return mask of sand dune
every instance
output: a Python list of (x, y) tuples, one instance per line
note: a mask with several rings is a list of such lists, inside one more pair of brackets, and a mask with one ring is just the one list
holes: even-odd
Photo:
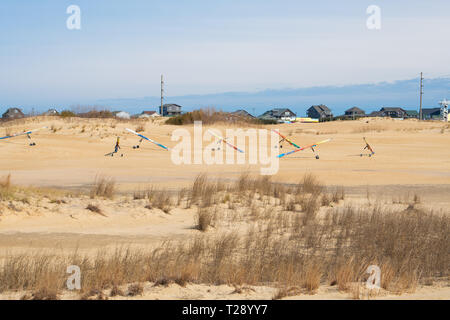
[[(155, 207), (146, 208), (147, 199), (133, 199), (133, 193), (154, 186), (175, 198), (180, 190), (191, 186), (197, 174), (207, 173), (208, 177), (228, 183), (235, 182), (243, 172), (259, 175), (259, 165), (174, 165), (170, 159), (170, 153), (150, 143), (142, 142), (140, 149), (132, 149), (140, 139), (126, 132), (125, 128), (136, 129), (142, 125), (145, 135), (170, 147), (176, 143), (171, 140), (172, 131), (181, 127), (165, 125), (160, 121), (125, 121), (90, 119), (62, 119), (54, 117), (44, 117), (4, 123), (0, 126), (0, 135), (13, 133), (44, 126), (49, 127), (31, 136), (37, 145), (30, 148), (26, 136), (0, 141), (0, 177), (11, 174), (12, 184), (20, 188), (15, 199), (0, 200), (0, 257), (27, 252), (49, 252), (65, 254), (77, 249), (89, 254), (99, 249), (113, 249), (118, 246), (130, 246), (140, 248), (155, 246), (166, 240), (178, 240), (189, 239), (197, 235), (195, 216), (198, 209), (173, 205), (168, 213)], [(406, 208), (416, 194), (420, 196), (418, 207), (445, 215), (449, 213), (450, 171), (450, 126), (440, 122), (418, 122), (414, 120), (366, 119), (355, 121), (342, 121), (314, 124), (284, 124), (274, 126), (299, 144), (303, 145), (329, 138), (333, 141), (319, 147), (320, 160), (316, 160), (310, 149), (280, 160), (280, 170), (271, 180), (289, 185), (300, 181), (306, 173), (313, 173), (331, 191), (340, 186), (346, 187), (346, 199), (335, 205), (343, 208), (355, 204), (363, 206), (377, 201), (387, 208)], [(189, 284), (184, 288), (172, 283), (167, 287), (154, 287), (148, 284), (141, 296), (132, 298), (156, 299), (272, 299), (277, 289), (273, 287), (254, 286), (243, 293), (234, 293), (235, 287), (204, 284)], [(374, 297), (384, 299), (450, 299), (450, 294), (446, 287), (419, 287), (414, 294), (400, 296), (387, 293)], [(116, 183), (117, 191), (113, 199), (99, 198), (92, 199), (88, 193), (98, 175), (110, 176)], [(351, 299), (349, 294), (336, 291), (335, 287), (322, 286), (315, 295), (295, 294), (287, 298), (300, 299)], [(369, 140), (376, 152), (374, 157), (360, 157), (364, 145), (362, 136)], [(117, 136), (121, 137), (121, 156), (108, 157), (104, 155), (112, 151)], [(87, 210), (88, 204), (101, 208), (101, 214)], [(0, 298), (17, 298), (18, 293), (3, 293)], [(223, 226), (207, 233), (212, 234), (230, 227)], [(227, 125), (213, 126), (224, 133)], [(74, 298), (67, 292), (61, 298)], [(193, 126), (182, 127), (192, 132)], [(246, 228), (234, 226), (238, 231)], [(325, 214), (326, 208), (319, 209)]]

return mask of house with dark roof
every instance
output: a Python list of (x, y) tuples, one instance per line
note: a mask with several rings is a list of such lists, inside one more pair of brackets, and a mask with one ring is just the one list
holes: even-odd
[(360, 117), (364, 117), (365, 115), (365, 111), (357, 107), (353, 107), (345, 111), (345, 116), (350, 118)]
[(406, 118), (407, 116), (407, 114), (405, 110), (401, 108), (397, 107), (384, 107), (380, 109), (380, 112), (382, 117), (401, 118)]
[(371, 113), (366, 116), (368, 117), (381, 117), (383, 116), (381, 111), (375, 111), (371, 112)]
[(174, 104), (164, 104), (161, 111), (161, 107), (159, 108), (160, 110), (160, 115), (165, 116), (176, 116), (181, 115), (182, 111), (182, 107), (180, 105)]
[(253, 118), (255, 117), (245, 110), (241, 109), (236, 111), (235, 111), (230, 114), (232, 114), (239, 117), (249, 118)]
[(322, 104), (323, 105), (314, 105), (310, 107), (307, 111), (307, 116), (311, 118), (322, 120), (322, 119), (331, 118), (333, 117), (333, 115), (330, 109), (326, 106)]
[(418, 119), (419, 117), (419, 113), (417, 111), (413, 110), (405, 110), (405, 111), (407, 115), (406, 117), (412, 119)]
[(289, 109), (287, 108), (275, 108), (265, 112), (265, 113), (258, 117), (259, 118), (265, 120), (273, 120), (281, 122), (284, 121), (294, 121), (296, 117), (296, 114)]
[(441, 108), (423, 108), (422, 111), (422, 119), (427, 120), (433, 120), (433, 119), (437, 120), (441, 118)]
[(410, 112), (410, 116), (408, 116), (408, 112), (401, 108), (397, 107), (384, 107), (379, 110), (381, 111), (375, 111), (366, 116), (371, 117), (383, 117), (400, 118), (404, 118), (413, 117), (414, 113), (413, 111), (408, 111)]
[(25, 116), (21, 109), (17, 108), (9, 108), (4, 114), (3, 112), (2, 118), (5, 120), (10, 120), (24, 118)]
[(52, 108), (42, 114), (45, 116), (55, 116), (59, 115), (59, 113), (56, 109)]

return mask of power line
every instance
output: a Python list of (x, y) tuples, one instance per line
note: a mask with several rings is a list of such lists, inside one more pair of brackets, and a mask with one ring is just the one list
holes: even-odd
[(420, 79), (420, 103), (419, 116), (419, 120), (423, 120), (422, 113), (422, 109), (423, 93), (423, 72), (421, 72)]
[(163, 116), (163, 108), (164, 92), (164, 84), (163, 75), (161, 75), (161, 102), (160, 111), (160, 115)]

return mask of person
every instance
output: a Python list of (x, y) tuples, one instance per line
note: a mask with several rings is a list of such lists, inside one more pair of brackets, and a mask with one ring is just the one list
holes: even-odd
[[(117, 137), (116, 143), (114, 149), (114, 151), (107, 154), (104, 155), (106, 156), (111, 156), (111, 157), (120, 150), (120, 137)], [(121, 157), (123, 157), (123, 154), (121, 154)]]
[(117, 139), (116, 144), (114, 149), (114, 153), (117, 153), (120, 148), (120, 137), (117, 137)]

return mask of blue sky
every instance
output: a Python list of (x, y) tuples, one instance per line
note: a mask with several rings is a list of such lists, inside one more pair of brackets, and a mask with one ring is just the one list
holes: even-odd
[[(43, 0), (1, 0), (0, 5), (0, 110), (9, 105), (43, 108), (50, 106), (67, 106), (81, 104), (92, 104), (126, 98), (158, 97), (160, 73), (166, 77), (166, 93), (170, 98), (195, 94), (199, 97), (191, 105), (202, 105), (202, 96), (225, 92), (250, 92), (324, 86), (323, 95), (327, 96), (326, 86), (348, 86), (354, 89), (356, 84), (387, 82), (417, 78), (419, 71), (424, 71), (427, 78), (450, 77), (450, 1), (443, 0), (413, 1), (348, 0), (288, 1), (241, 0), (171, 1)], [(381, 7), (381, 30), (375, 31), (366, 29), (366, 8), (373, 3)], [(66, 9), (71, 3), (81, 7), (81, 30), (67, 30), (66, 25)], [(410, 91), (405, 90), (398, 93), (413, 102)], [(388, 103), (381, 94), (378, 101), (372, 102), (380, 105)], [(228, 107), (218, 96), (217, 107)], [(263, 108), (262, 101), (251, 108)], [(428, 104), (435, 104), (430, 95)], [(354, 103), (350, 94), (348, 104)]]

